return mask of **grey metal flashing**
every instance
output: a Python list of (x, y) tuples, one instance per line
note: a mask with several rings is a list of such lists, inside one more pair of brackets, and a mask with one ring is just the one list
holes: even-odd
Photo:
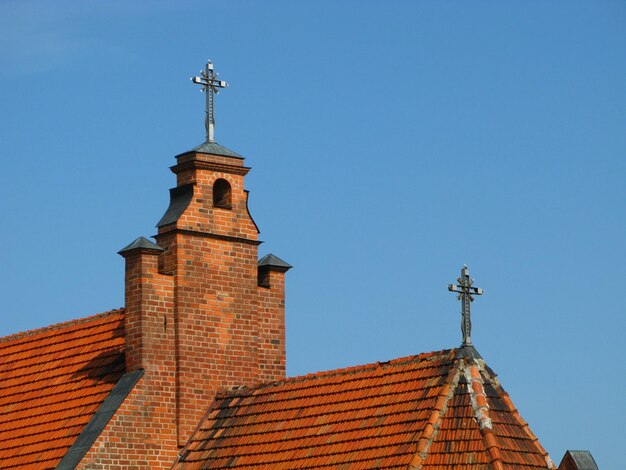
[(194, 184), (193, 183), (170, 189), (170, 203), (168, 208), (155, 227), (159, 227), (176, 222), (187, 208), (193, 197), (193, 188)]
[(272, 254), (268, 254), (261, 258), (258, 262), (258, 268), (275, 268), (284, 272), (292, 268), (292, 266), (276, 256)]
[(121, 249), (118, 254), (122, 255), (127, 252), (137, 249), (149, 249), (157, 251), (164, 251), (164, 249), (146, 238), (142, 236), (136, 239), (130, 244)]
[(572, 459), (575, 463), (578, 470), (598, 470), (598, 467), (593, 457), (589, 451), (583, 451), (567, 450), (564, 460), (568, 453)]
[(85, 455), (90, 449), (105, 427), (138, 381), (143, 375), (143, 369), (138, 371), (130, 372), (123, 375), (102, 403), (94, 415), (75, 441), (56, 468), (56, 470), (72, 470), (78, 465)]
[(455, 357), (458, 358), (467, 358), (482, 359), (481, 355), (478, 352), (472, 345), (463, 345), (463, 346), (458, 349), (457, 349)]
[(193, 152), (224, 156), (232, 157), (236, 158), (243, 159), (244, 157), (231, 150), (224, 147), (216, 142), (204, 142), (203, 144), (199, 145), (188, 151), (184, 152), (177, 156), (183, 155), (187, 153)]
[(256, 229), (258, 234), (260, 234), (261, 233), (259, 228), (255, 221), (250, 212), (249, 205), (249, 192), (248, 190), (244, 190), (245, 196), (246, 205), (246, 209), (247, 213), (250, 218)]

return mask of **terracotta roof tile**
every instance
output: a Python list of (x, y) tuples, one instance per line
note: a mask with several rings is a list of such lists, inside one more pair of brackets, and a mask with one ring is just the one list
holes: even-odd
[(504, 465), (522, 469), (548, 468), (547, 455), (529, 432), (516, 411), (507, 404), (508, 397), (491, 372), (481, 360), (456, 358), (456, 351), (444, 351), (294, 378), (281, 382), (220, 393), (183, 451), (175, 469), (182, 470), (201, 468), (278, 469), (312, 468), (361, 469), (383, 468), (426, 469), (483, 469), (500, 468)]
[(0, 339), (0, 469), (16, 468), (47, 469), (56, 466), (65, 454), (124, 372), (124, 349), (123, 310), (116, 310), (107, 313), (10, 336)]

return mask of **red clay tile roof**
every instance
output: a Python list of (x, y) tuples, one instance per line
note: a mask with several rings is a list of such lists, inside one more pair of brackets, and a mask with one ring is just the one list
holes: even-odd
[(0, 339), (0, 469), (19, 468), (48, 469), (56, 466), (65, 454), (124, 372), (124, 320), (123, 310), (116, 310), (99, 315), (7, 337)]
[(182, 457), (174, 468), (180, 470), (205, 468), (270, 469), (322, 468), (344, 469), (460, 469), (475, 470), (496, 468), (541, 469), (554, 468), (546, 453), (520, 417), (492, 372), (481, 359), (457, 357), (455, 349), (290, 379), (283, 382), (236, 390), (218, 396), (195, 433), (181, 453)]

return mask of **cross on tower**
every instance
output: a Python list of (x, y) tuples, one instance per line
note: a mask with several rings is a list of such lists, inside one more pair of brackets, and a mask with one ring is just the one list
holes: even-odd
[(448, 284), (448, 290), (452, 292), (458, 293), (457, 299), (462, 300), (462, 321), (461, 328), (463, 335), (463, 342), (462, 346), (471, 346), (471, 328), (470, 307), (470, 303), (474, 301), (473, 295), (481, 295), (485, 292), (482, 288), (473, 287), (474, 279), (469, 277), (469, 269), (465, 264), (461, 270), (461, 276), (457, 280), (459, 285)]
[(214, 112), (214, 94), (219, 94), (219, 88), (224, 88), (228, 86), (227, 81), (218, 80), (217, 78), (219, 74), (214, 72), (211, 60), (208, 60), (204, 70), (200, 71), (201, 76), (192, 77), (191, 80), (193, 83), (202, 85), (201, 90), (206, 93), (206, 117), (205, 121), (206, 135), (206, 142), (214, 142), (214, 129), (215, 125)]

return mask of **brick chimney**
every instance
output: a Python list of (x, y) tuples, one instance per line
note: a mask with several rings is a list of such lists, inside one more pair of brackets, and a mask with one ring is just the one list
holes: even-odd
[(269, 254), (258, 261), (259, 311), (259, 361), (260, 377), (262, 381), (272, 381), (284, 378), (286, 365), (285, 332), (285, 273), (292, 267), (273, 254)]
[(126, 259), (125, 280), (125, 308), (126, 372), (132, 372), (138, 370), (157, 370), (174, 357), (173, 312), (173, 277), (158, 273), (158, 259), (164, 249), (143, 237), (139, 237), (129, 245), (117, 252)]

